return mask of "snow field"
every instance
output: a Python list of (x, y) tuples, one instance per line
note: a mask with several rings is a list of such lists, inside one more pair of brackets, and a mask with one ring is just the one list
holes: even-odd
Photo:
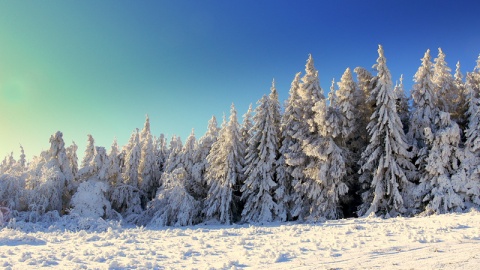
[(38, 226), (30, 228), (23, 223), (22, 229), (3, 228), (0, 232), (0, 268), (11, 269), (27, 269), (45, 267), (64, 269), (257, 269), (450, 269), (477, 269), (480, 262), (480, 255), (478, 249), (480, 242), (480, 212), (473, 210), (464, 214), (449, 214), (424, 217), (383, 219), (375, 218), (344, 219), (315, 224), (273, 223), (265, 225), (200, 225), (188, 227), (168, 228), (124, 228), (112, 226), (100, 231), (70, 231), (46, 224), (43, 230)]

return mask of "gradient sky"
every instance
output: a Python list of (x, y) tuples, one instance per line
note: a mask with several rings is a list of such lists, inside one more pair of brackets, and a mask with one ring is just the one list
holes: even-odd
[(323, 89), (328, 91), (332, 78), (339, 79), (346, 68), (360, 66), (370, 68), (376, 61), (378, 44), (382, 44), (394, 80), (404, 73), (406, 89), (411, 89), (413, 76), (425, 51), (430, 47), (435, 58), (439, 46), (446, 53), (448, 65), (454, 70), (456, 61), (461, 61), (463, 72), (471, 71), (480, 52), (480, 1), (272, 1), (132, 1), (52, 1), (26, 1), (0, 1), (0, 158), (11, 152), (18, 158), (20, 143), (24, 146), (28, 159), (49, 148), (49, 136), (58, 130), (62, 131), (67, 145), (74, 141), (79, 145), (78, 155), (82, 157), (88, 134), (92, 134), (97, 145), (109, 148), (115, 136), (123, 146), (135, 128), (143, 126), (145, 115), (150, 115), (153, 134), (180, 135), (184, 141), (194, 127), (198, 139), (206, 130), (208, 120), (215, 114), (220, 124), (223, 112), (228, 113), (231, 102), (236, 104), (239, 115), (243, 115), (250, 104), (269, 92), (271, 81), (275, 78), (282, 103), (286, 99), (290, 84), (296, 72), (303, 71), (309, 52), (313, 55)]

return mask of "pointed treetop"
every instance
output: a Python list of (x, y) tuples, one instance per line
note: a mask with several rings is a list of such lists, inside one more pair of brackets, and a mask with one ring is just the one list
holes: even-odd
[(384, 55), (384, 51), (382, 45), (379, 44), (378, 47), (379, 47), (378, 50), (379, 57), (383, 57)]
[(314, 62), (313, 58), (311, 54), (309, 54), (309, 57), (307, 61), (305, 70), (306, 70), (307, 75), (316, 75), (316, 70), (314, 66)]
[(461, 72), (460, 67), (461, 69), (460, 61), (458, 61), (456, 65), (456, 68), (454, 77), (456, 81), (461, 81), (463, 78), (463, 74)]
[(333, 77), (332, 81), (329, 94), (328, 95), (328, 100), (330, 104), (330, 107), (335, 107), (337, 102), (336, 95), (335, 84), (335, 80)]
[(269, 94), (270, 99), (278, 99), (278, 93), (275, 86), (275, 79), (273, 79), (272, 82), (271, 91), (270, 96)]

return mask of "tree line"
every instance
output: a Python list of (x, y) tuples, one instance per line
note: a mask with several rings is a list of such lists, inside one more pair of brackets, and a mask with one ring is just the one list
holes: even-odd
[(18, 161), (11, 153), (0, 165), (0, 204), (4, 215), (33, 221), (40, 220), (46, 215), (74, 214), (124, 220), (141, 225), (180, 226), (212, 221), (229, 224), (233, 222), (312, 221), (371, 215), (389, 217), (454, 212), (480, 206), (480, 56), (474, 71), (462, 75), (459, 62), (453, 75), (445, 60), (445, 55), (440, 48), (433, 63), (428, 49), (415, 75), (411, 95), (406, 97), (401, 76), (395, 86), (380, 45), (374, 75), (364, 68), (346, 69), (339, 82), (333, 81), (326, 97), (319, 83), (319, 75), (310, 54), (303, 73), (296, 73), (282, 110), (274, 80), (268, 94), (259, 99), (254, 110), (251, 105), (240, 123), (233, 103), (228, 120), (225, 114), (219, 127), (215, 115), (209, 120), (207, 132), (197, 140), (193, 131), (184, 143), (175, 135), (168, 142), (164, 135), (152, 136), (148, 115), (142, 130), (135, 129), (127, 144), (121, 148), (114, 142), (109, 150), (95, 144), (94, 138), (90, 134), (83, 159), (79, 165), (76, 143), (66, 147), (60, 131), (50, 137), (50, 149), (27, 161), (22, 147)]

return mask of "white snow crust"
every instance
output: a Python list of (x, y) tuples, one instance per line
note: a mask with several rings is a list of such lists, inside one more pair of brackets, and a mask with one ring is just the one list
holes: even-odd
[(184, 227), (122, 227), (119, 222), (65, 216), (52, 222), (27, 223), (10, 221), (8, 225), (0, 230), (0, 269), (30, 269), (44, 267), (60, 269), (477, 269), (480, 262), (480, 212), (471, 209), (471, 212), (408, 218), (401, 217), (384, 219), (377, 217), (335, 220), (322, 223), (271, 223), (252, 225), (200, 225)]

